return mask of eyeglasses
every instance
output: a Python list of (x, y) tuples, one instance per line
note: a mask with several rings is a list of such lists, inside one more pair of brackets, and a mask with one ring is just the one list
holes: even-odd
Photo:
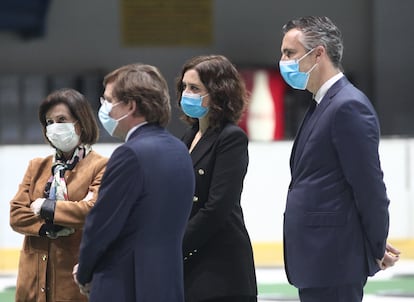
[(101, 105), (106, 104), (104, 103), (109, 104), (113, 105), (111, 106), (114, 107), (121, 103), (122, 102), (115, 102), (117, 103), (110, 102), (103, 97), (100, 97), (100, 101)]

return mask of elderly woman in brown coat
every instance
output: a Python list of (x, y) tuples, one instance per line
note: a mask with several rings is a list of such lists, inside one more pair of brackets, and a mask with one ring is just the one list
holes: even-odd
[(72, 268), (77, 263), (83, 225), (86, 216), (95, 203), (102, 176), (104, 172), (107, 159), (92, 150), (91, 145), (98, 141), (99, 131), (95, 117), (90, 105), (82, 94), (72, 89), (62, 89), (51, 93), (39, 106), (39, 117), (43, 132), (48, 142), (55, 150), (54, 154), (44, 158), (36, 158), (31, 160), (16, 194), (10, 203), (10, 224), (13, 230), (24, 235), (24, 241), (20, 256), (16, 292), (16, 302), (32, 302), (87, 301), (72, 278)]

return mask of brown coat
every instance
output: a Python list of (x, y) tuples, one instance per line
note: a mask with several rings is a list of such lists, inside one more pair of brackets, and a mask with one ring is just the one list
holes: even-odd
[[(25, 235), (20, 257), (16, 290), (16, 302), (36, 302), (87, 301), (86, 297), (81, 295), (78, 287), (74, 282), (72, 276), (73, 265), (77, 264), (83, 225), (85, 218), (97, 199), (97, 194), (106, 165), (108, 159), (93, 151), (70, 171), (66, 171), (65, 176), (70, 201), (57, 201), (55, 210), (54, 223), (60, 225), (75, 228), (75, 233), (69, 236), (52, 239), (39, 236), (39, 229), (44, 222), (42, 218), (34, 215), (30, 208), (30, 203), (39, 198), (44, 197), (44, 188), (51, 174), (52, 156), (44, 158), (38, 158), (31, 160), (17, 193), (10, 203), (10, 225), (14, 231)], [(92, 191), (93, 195), (89, 201), (84, 200), (88, 193)]]

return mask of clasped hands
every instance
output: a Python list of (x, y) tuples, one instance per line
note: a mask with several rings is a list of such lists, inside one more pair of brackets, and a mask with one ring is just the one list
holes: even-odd
[[(46, 236), (51, 239), (55, 239), (59, 237), (68, 236), (74, 233), (76, 229), (58, 225), (52, 224), (54, 223), (48, 223), (47, 225), (48, 227), (46, 231)], [(35, 215), (37, 216), (41, 215), (42, 210), (42, 206), (43, 206), (46, 200), (46, 198), (38, 198), (30, 204), (30, 208)], [(89, 201), (93, 199), (94, 197), (94, 192), (90, 191), (89, 190), (86, 196), (85, 196), (83, 200), (85, 201)], [(45, 217), (41, 217), (44, 218), (45, 220)]]
[(76, 277), (78, 269), (78, 264), (76, 264), (73, 269), (72, 275), (75, 282), (79, 287), (81, 293), (89, 298), (90, 288), (90, 283), (88, 283), (84, 285), (80, 284)]
[(387, 243), (386, 245), (386, 249), (384, 255), (384, 256), (381, 260), (377, 259), (377, 263), (381, 270), (384, 270), (388, 268), (393, 266), (399, 259), (400, 251), (393, 247), (391, 244)]
[[(55, 239), (59, 237), (69, 236), (75, 232), (76, 231), (72, 228), (65, 227), (57, 225), (51, 225), (54, 227), (48, 231), (46, 231), (46, 236), (51, 239)], [(44, 198), (38, 198), (30, 204), (30, 208), (35, 215), (39, 216), (43, 205), (46, 199)]]

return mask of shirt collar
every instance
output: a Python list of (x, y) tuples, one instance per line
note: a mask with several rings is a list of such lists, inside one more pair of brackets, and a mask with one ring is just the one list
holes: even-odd
[(339, 73), (335, 75), (328, 80), (322, 85), (314, 96), (314, 98), (318, 105), (319, 105), (322, 99), (326, 94), (330, 87), (341, 78), (344, 76), (342, 72), (339, 72)]
[(149, 122), (145, 121), (131, 128), (128, 132), (125, 139), (125, 142), (128, 141), (128, 140), (132, 133), (140, 127), (148, 123)]

